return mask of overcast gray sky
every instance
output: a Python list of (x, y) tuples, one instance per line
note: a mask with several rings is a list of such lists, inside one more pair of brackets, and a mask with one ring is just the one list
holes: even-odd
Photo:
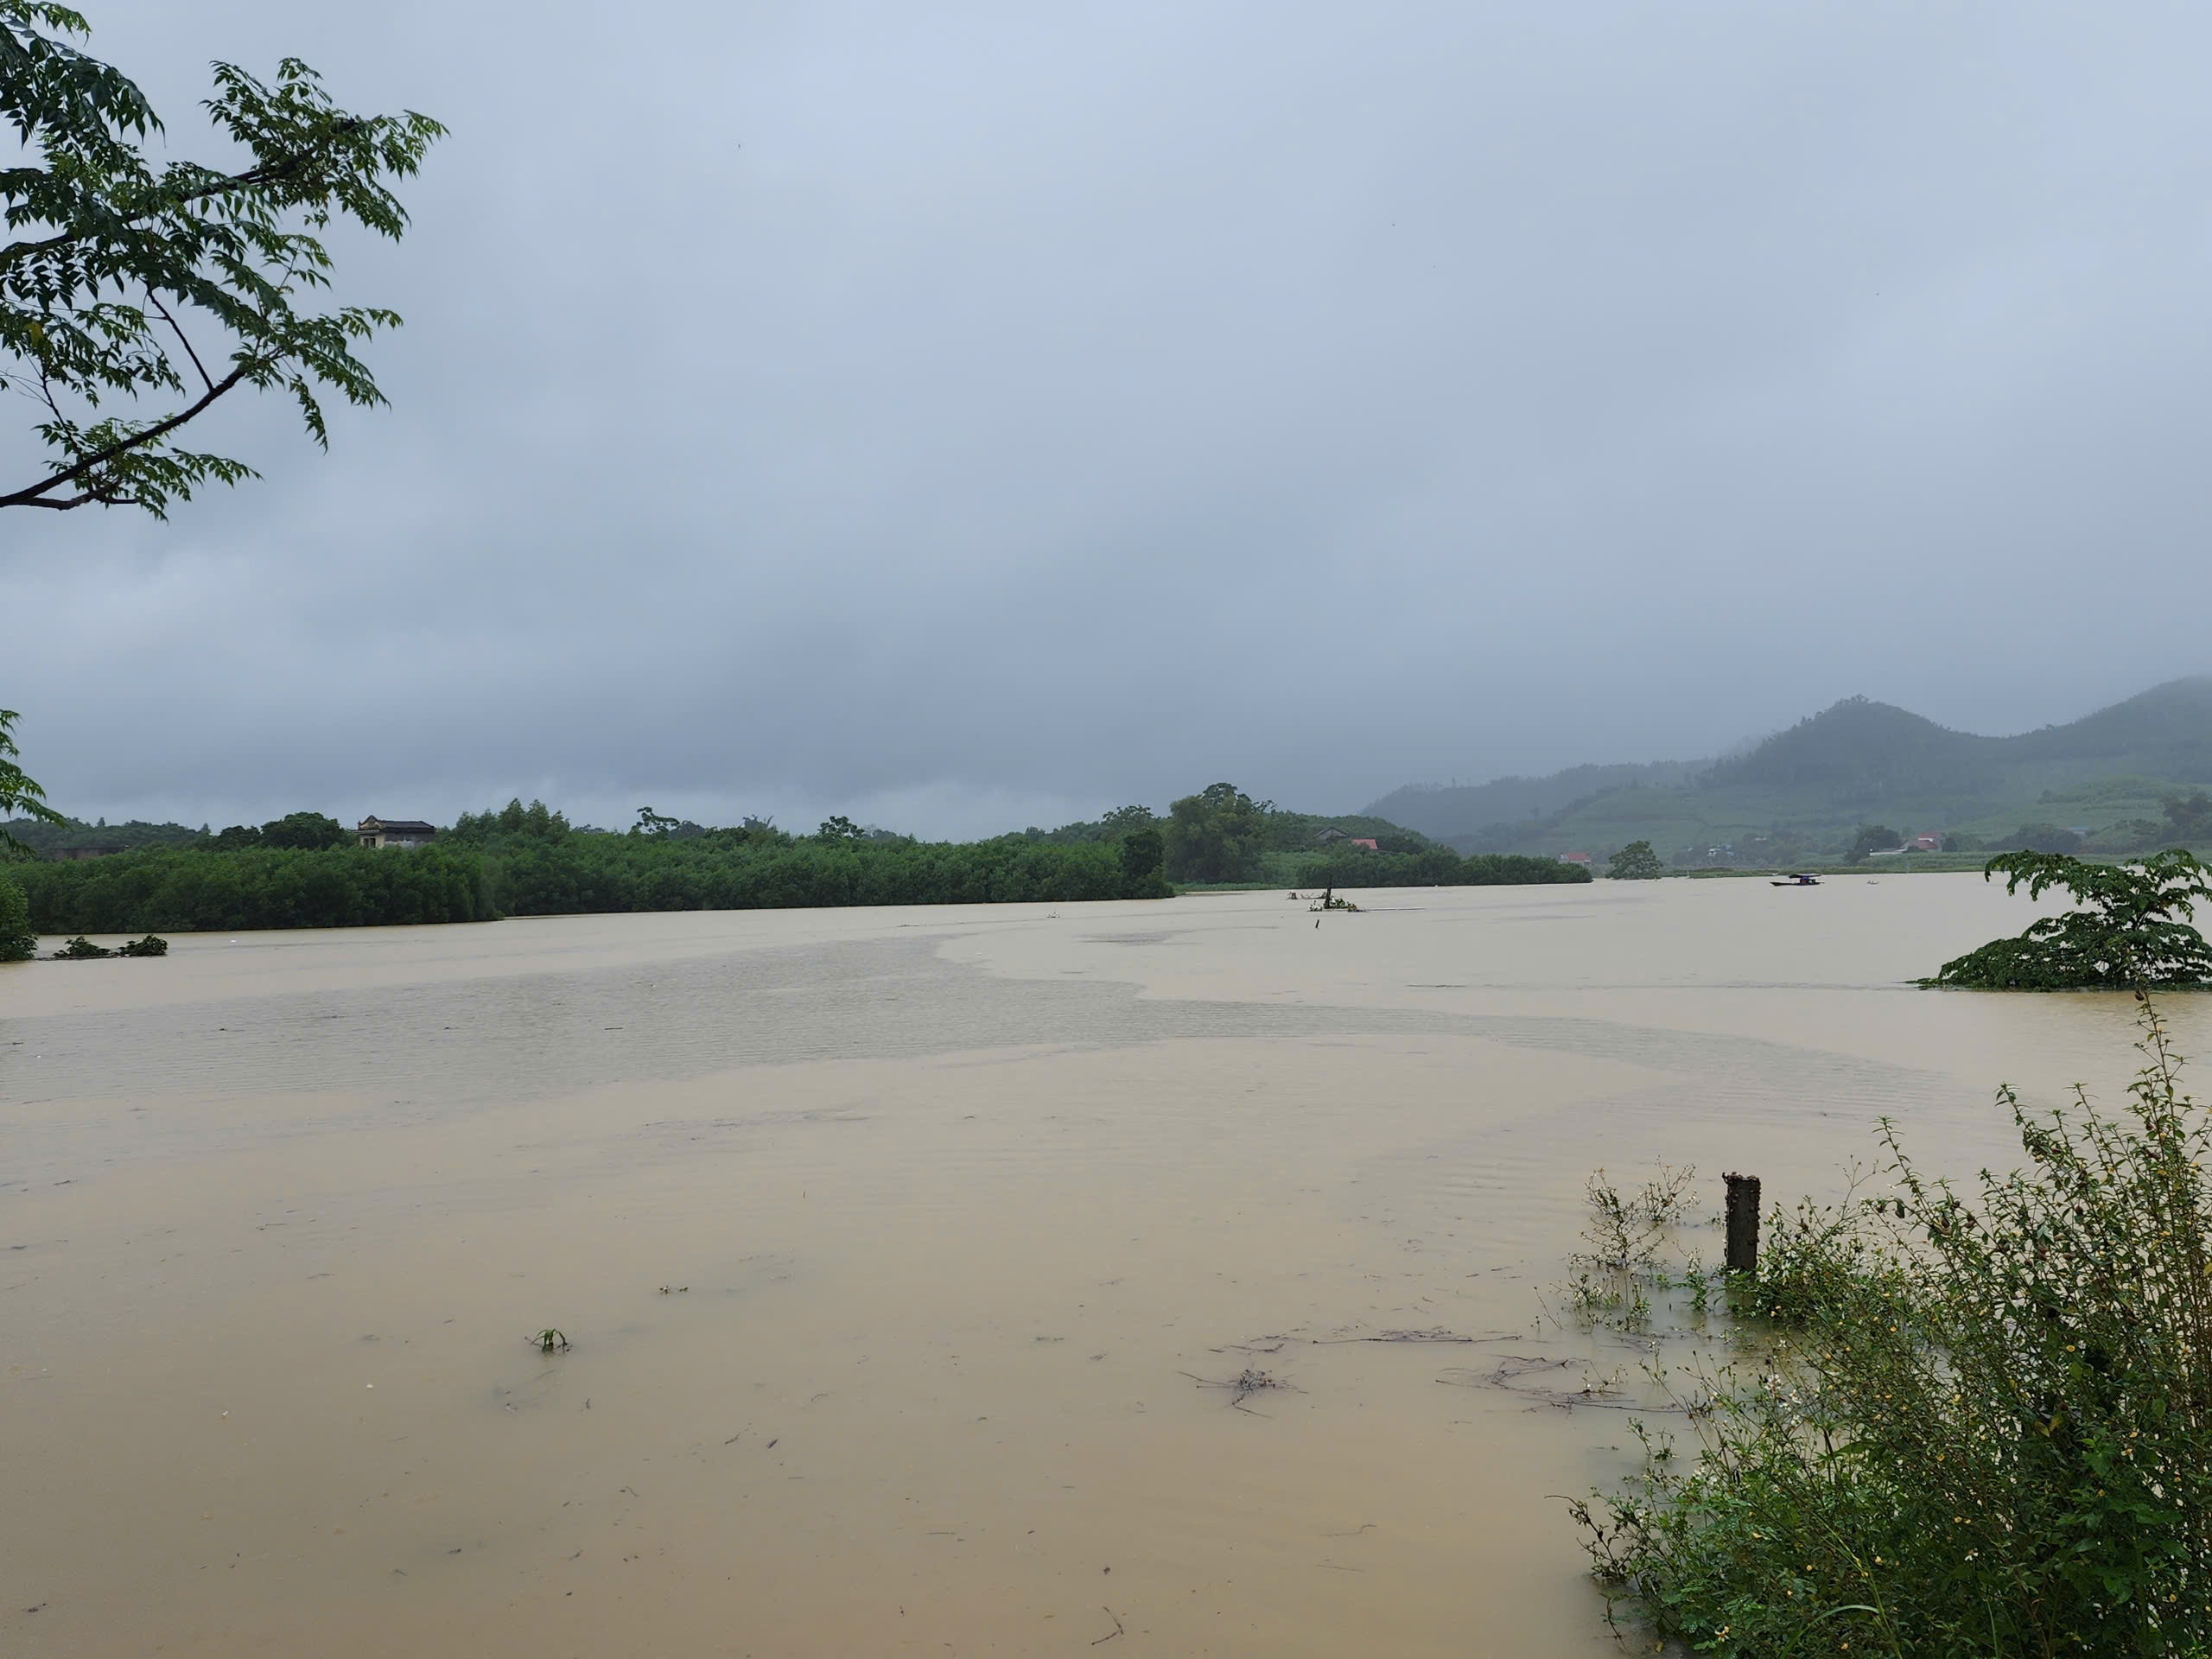
[[(453, 127), (408, 194), (416, 226), (403, 245), (345, 244), (345, 296), (396, 306), (408, 327), (372, 348), (391, 409), (340, 417), (322, 456), (275, 402), (228, 410), (215, 430), (266, 474), (151, 522), (94, 511), (0, 519), (0, 704), (19, 708), (28, 765), (71, 812), (232, 822), (296, 808), (437, 818), (520, 792), (614, 823), (642, 803), (715, 821), (762, 810), (802, 828), (832, 810), (925, 833), (976, 834), (1172, 798), (1219, 778), (1308, 810), (1349, 810), (1401, 783), (1702, 753), (1861, 691), (1975, 731), (2019, 731), (2212, 665), (2204, 612), (2212, 276), (2212, 12), (2180, 5), (1244, 3), (573, 3), (87, 0), (99, 51), (137, 76), (168, 118), (172, 152), (205, 155), (206, 60), (306, 57), (352, 108), (422, 108)], [(31, 468), (22, 402), (0, 427), (0, 481)]]

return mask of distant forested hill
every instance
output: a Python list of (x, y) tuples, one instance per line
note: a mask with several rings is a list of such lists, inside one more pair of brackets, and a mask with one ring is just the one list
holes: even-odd
[(57, 825), (33, 819), (17, 819), (0, 823), (0, 826), (38, 855), (49, 857), (63, 850), (93, 849), (112, 852), (157, 847), (189, 845), (207, 832), (175, 823), (153, 823), (137, 820), (109, 825), (105, 821), (89, 824), (73, 818)]
[(2002, 738), (1954, 731), (1904, 709), (1861, 697), (1848, 699), (1738, 754), (1715, 762), (1642, 767), (1579, 766), (1543, 779), (1507, 779), (1471, 789), (1402, 788), (1369, 807), (1464, 851), (1604, 853), (1641, 838), (1678, 862), (1771, 862), (1841, 851), (1870, 823), (1900, 831), (1954, 832), (1986, 843), (2029, 829), (2121, 832), (2147, 834), (2170, 794), (2212, 785), (2212, 677), (2171, 682), (2068, 724)]
[(1527, 818), (1547, 817), (1581, 799), (1619, 788), (1677, 785), (1689, 782), (1708, 767), (1708, 760), (1643, 764), (1582, 765), (1541, 778), (1510, 776), (1473, 785), (1406, 785), (1367, 806), (1366, 814), (1398, 823), (1437, 841), (1462, 838), (1493, 827), (1509, 833)]

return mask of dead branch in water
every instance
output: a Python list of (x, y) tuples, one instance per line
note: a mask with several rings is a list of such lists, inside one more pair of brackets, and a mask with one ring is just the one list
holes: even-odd
[[(1573, 1358), (1549, 1358), (1535, 1356), (1510, 1355), (1503, 1357), (1495, 1369), (1486, 1374), (1469, 1368), (1451, 1368), (1438, 1376), (1437, 1382), (1452, 1386), (1495, 1388), (1529, 1397), (1542, 1404), (1566, 1410), (1583, 1406), (1646, 1414), (1683, 1410), (1681, 1404), (1643, 1405), (1624, 1398), (1618, 1386), (1620, 1372), (1591, 1379), (1585, 1361)], [(1542, 1374), (1562, 1372), (1581, 1367), (1585, 1379), (1582, 1388), (1574, 1389), (1524, 1383), (1518, 1379)]]
[(1394, 1330), (1367, 1335), (1314, 1339), (1315, 1345), (1331, 1345), (1361, 1343), (1372, 1344), (1479, 1344), (1500, 1341), (1520, 1340), (1522, 1332), (1497, 1333), (1480, 1337), (1460, 1334), (1440, 1327), (1432, 1329)]
[(1179, 1372), (1202, 1388), (1232, 1390), (1235, 1395), (1230, 1402), (1232, 1408), (1246, 1411), (1248, 1414), (1266, 1415), (1252, 1410), (1243, 1403), (1253, 1394), (1266, 1391), (1297, 1391), (1285, 1381), (1268, 1372), (1248, 1367), (1232, 1379), (1219, 1381), (1201, 1377), (1188, 1372)]

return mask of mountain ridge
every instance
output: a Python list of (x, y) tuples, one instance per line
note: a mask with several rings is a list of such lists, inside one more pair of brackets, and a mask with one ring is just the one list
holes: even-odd
[(1541, 779), (1510, 778), (1448, 789), (1408, 785), (1382, 797), (1365, 810), (1466, 851), (1593, 851), (1648, 838), (1663, 852), (1691, 853), (1699, 841), (1787, 842), (1808, 852), (1848, 838), (1858, 825), (1874, 819), (1893, 827), (1949, 830), (2068, 804), (2069, 791), (2088, 791), (2081, 806), (2143, 814), (2160, 787), (2212, 785), (2212, 675), (2170, 680), (2075, 720), (2005, 737), (1960, 732), (1906, 709), (1862, 696), (1846, 698), (1728, 758), (1701, 761), (1574, 766)]

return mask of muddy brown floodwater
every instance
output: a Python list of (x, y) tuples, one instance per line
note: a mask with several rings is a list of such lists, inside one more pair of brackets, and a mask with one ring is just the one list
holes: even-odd
[[(1574, 1245), (1586, 1172), (1694, 1163), (1712, 1211), (1723, 1168), (1760, 1173), (1770, 1198), (1833, 1187), (1886, 1113), (1939, 1167), (2011, 1159), (1993, 1084), (2050, 1101), (2077, 1078), (2114, 1096), (2136, 1062), (2126, 999), (1923, 994), (1899, 983), (2032, 913), (1973, 876), (1890, 877), (1783, 892), (1749, 880), (1369, 893), (1363, 913), (1316, 918), (1279, 892), (1090, 906), (696, 914), (530, 920), (470, 927), (179, 938), (169, 958), (0, 968), (0, 1649), (12, 1655), (953, 1654), (1571, 1655), (1609, 1649), (1562, 1503), (1626, 1468), (1624, 1417), (1491, 1385), (1592, 1341), (1541, 1323), (1537, 1299)], [(2183, 1050), (2212, 1023), (2212, 1005), (2176, 1001)], [(1250, 1370), (1283, 1384), (1240, 1399), (1225, 1383)], [(551, 1325), (574, 1346), (546, 1357), (524, 1338)], [(1483, 1342), (1357, 1341), (1409, 1331)]]

